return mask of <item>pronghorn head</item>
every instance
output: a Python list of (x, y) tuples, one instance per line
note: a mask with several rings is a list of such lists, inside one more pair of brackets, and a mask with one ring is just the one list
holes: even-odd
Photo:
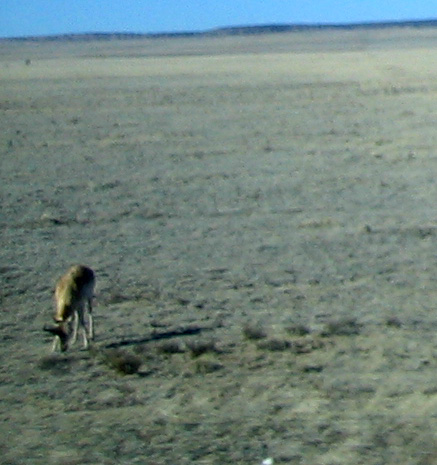
[(60, 348), (62, 352), (65, 352), (68, 348), (68, 338), (69, 340), (68, 334), (63, 325), (52, 326), (44, 325), (43, 330), (48, 332), (54, 335), (59, 337), (60, 343)]

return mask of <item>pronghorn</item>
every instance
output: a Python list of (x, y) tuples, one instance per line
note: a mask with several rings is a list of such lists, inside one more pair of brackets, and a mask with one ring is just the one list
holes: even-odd
[[(78, 328), (80, 324), (83, 338), (83, 342), (84, 348), (88, 348), (88, 339), (94, 339), (94, 333), (92, 311), (92, 299), (94, 294), (95, 280), (95, 276), (93, 270), (88, 267), (80, 265), (74, 265), (58, 280), (55, 290), (55, 301), (56, 309), (54, 317), (57, 326), (44, 326), (44, 330), (56, 335), (51, 350), (55, 351), (59, 345), (62, 352), (66, 351), (71, 343), (71, 346), (76, 341)], [(88, 314), (85, 319), (85, 307), (88, 303)], [(88, 321), (88, 329), (86, 326), (86, 318)]]

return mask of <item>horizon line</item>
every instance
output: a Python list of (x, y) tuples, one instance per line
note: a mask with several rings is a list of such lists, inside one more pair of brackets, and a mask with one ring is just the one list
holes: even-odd
[(11, 36), (0, 36), (0, 40), (22, 41), (53, 40), (66, 39), (75, 40), (85, 39), (91, 37), (103, 39), (108, 39), (115, 36), (121, 38), (148, 38), (210, 36), (231, 35), (244, 35), (268, 33), (275, 33), (296, 32), (308, 30), (335, 29), (358, 29), (362, 28), (373, 29), (378, 29), (394, 27), (437, 27), (437, 18), (432, 19), (406, 20), (391, 20), (348, 22), (318, 23), (267, 23), (227, 26), (217, 27), (209, 29), (193, 31), (153, 32), (114, 31), (110, 32), (97, 31), (91, 32), (71, 32), (47, 34), (35, 35)]

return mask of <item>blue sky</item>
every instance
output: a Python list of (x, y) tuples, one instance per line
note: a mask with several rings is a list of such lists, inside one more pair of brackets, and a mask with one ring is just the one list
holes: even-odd
[(348, 1), (326, 0), (0, 0), (0, 37), (11, 37), (89, 32), (138, 32), (143, 33), (205, 30), (224, 26), (281, 23), (344, 23), (388, 20), (437, 19), (437, 0), (352, 0)]

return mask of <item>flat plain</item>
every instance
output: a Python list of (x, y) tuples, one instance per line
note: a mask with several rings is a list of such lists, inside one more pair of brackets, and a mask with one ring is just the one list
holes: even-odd
[[(390, 28), (382, 30), (316, 31), (248, 36), (198, 37), (100, 41), (0, 42), (0, 168), (1, 186), (0, 309), (0, 448), (2, 464), (215, 464), (257, 465), (270, 458), (276, 464), (326, 465), (437, 464), (437, 29)], [(54, 281), (74, 262), (91, 266), (98, 276), (95, 309), (96, 341), (88, 352), (78, 345), (64, 355), (49, 355), (51, 341), (41, 328), (52, 319)]]

